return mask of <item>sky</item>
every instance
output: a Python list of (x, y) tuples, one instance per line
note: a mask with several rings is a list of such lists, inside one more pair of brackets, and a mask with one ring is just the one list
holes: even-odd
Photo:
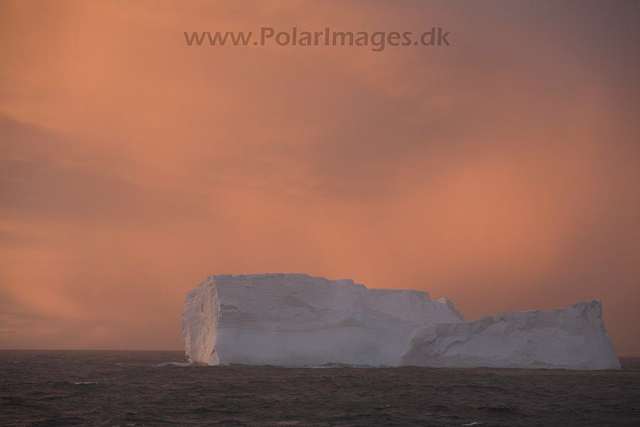
[[(349, 278), (373, 288), (412, 288), (451, 298), (467, 320), (504, 311), (557, 308), (592, 299), (602, 300), (604, 320), (619, 356), (640, 356), (640, 34), (640, 4), (632, 1), (462, 1), (154, 2), (0, 1), (0, 348), (69, 349), (182, 349), (181, 316), (184, 294), (210, 274), (302, 273), (334, 279)], [(266, 26), (282, 29), (421, 32), (437, 26), (450, 31), (448, 47), (391, 47), (379, 52), (353, 46), (186, 46), (183, 31), (256, 31)]]

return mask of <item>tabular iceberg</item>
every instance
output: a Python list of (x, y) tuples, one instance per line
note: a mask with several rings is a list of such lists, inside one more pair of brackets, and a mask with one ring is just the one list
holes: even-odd
[(577, 303), (571, 307), (547, 311), (529, 311), (500, 314), (497, 318), (487, 316), (469, 323), (427, 325), (417, 328), (407, 350), (401, 359), (401, 364), (436, 367), (490, 367), (513, 368), (557, 368), (586, 370), (621, 369), (602, 319), (600, 301)]
[(495, 318), (488, 316), (466, 323), (451, 301), (445, 298), (432, 301), (427, 292), (408, 290), (369, 289), (350, 280), (331, 280), (300, 274), (266, 274), (262, 275), (213, 275), (186, 295), (182, 321), (186, 355), (190, 363), (207, 365), (228, 364), (268, 364), (286, 366), (324, 365), (329, 363), (376, 366), (487, 367), (592, 369), (620, 369), (619, 363), (603, 323), (599, 301), (580, 303), (568, 308), (546, 311), (530, 311), (502, 314)]
[(464, 319), (447, 298), (437, 301), (431, 300), (427, 292), (408, 290), (369, 289), (350, 280), (329, 280), (301, 274), (268, 274), (264, 275), (223, 275), (211, 276), (186, 296), (183, 318), (183, 331), (186, 354), (190, 363), (211, 365), (237, 363), (246, 364), (268, 364), (289, 366), (318, 365), (330, 363), (379, 366), (384, 365), (397, 366), (415, 329), (421, 325), (439, 322), (456, 323)]

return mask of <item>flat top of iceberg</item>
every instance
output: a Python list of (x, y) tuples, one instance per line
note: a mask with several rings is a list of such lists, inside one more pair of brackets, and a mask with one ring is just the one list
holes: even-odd
[[(382, 293), (387, 292), (405, 292), (415, 294), (422, 294), (430, 297), (430, 293), (427, 291), (411, 289), (383, 288), (370, 288), (362, 284), (354, 282), (352, 279), (328, 279), (324, 277), (314, 276), (303, 273), (267, 273), (259, 274), (223, 274), (211, 275), (206, 278), (204, 282), (212, 281), (216, 282), (220, 281), (227, 283), (235, 281), (244, 283), (248, 282), (255, 283), (273, 283), (279, 280), (307, 282), (322, 282), (332, 286), (337, 286), (352, 285), (364, 288), (370, 291)], [(449, 300), (445, 297), (441, 297), (443, 303)]]

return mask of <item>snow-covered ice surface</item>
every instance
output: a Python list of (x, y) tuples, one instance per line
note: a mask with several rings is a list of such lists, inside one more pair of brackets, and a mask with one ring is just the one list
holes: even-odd
[(300, 274), (264, 274), (260, 275), (223, 275), (211, 276), (186, 296), (183, 318), (183, 330), (186, 354), (191, 363), (211, 365), (236, 363), (243, 364), (267, 364), (289, 366), (322, 365), (328, 363), (377, 366), (397, 366), (414, 330), (421, 325), (439, 322), (458, 323), (464, 320), (449, 299), (431, 300), (427, 292), (406, 290), (369, 289), (350, 280), (331, 280)]
[(350, 280), (332, 280), (300, 274), (264, 274), (260, 275), (212, 275), (186, 296), (182, 322), (186, 355), (190, 363), (207, 365), (234, 364), (293, 366), (319, 366), (330, 364), (374, 366), (490, 367), (525, 368), (615, 369), (620, 367), (602, 320), (600, 302), (580, 303), (568, 308), (546, 311), (531, 311), (501, 314), (496, 318), (489, 316), (467, 323), (451, 301), (446, 298), (432, 300), (427, 292), (410, 290), (369, 289)]
[(588, 370), (621, 369), (603, 322), (600, 301), (577, 303), (571, 307), (547, 311), (526, 311), (501, 314), (495, 318), (488, 316), (467, 323), (427, 325), (416, 329), (408, 349), (401, 359), (401, 364), (434, 367), (491, 367), (514, 368), (550, 368)]

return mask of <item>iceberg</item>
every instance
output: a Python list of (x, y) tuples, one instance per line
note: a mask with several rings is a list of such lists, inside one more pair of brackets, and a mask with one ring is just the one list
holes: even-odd
[(547, 311), (536, 310), (501, 314), (495, 318), (488, 316), (467, 323), (426, 325), (416, 329), (407, 350), (401, 358), (401, 365), (411, 365), (433, 367), (475, 367), (567, 369), (588, 370), (621, 369), (603, 322), (601, 305), (599, 301), (577, 303), (570, 307)]
[(183, 315), (183, 333), (186, 355), (190, 363), (206, 365), (229, 364), (266, 364), (286, 366), (322, 365), (332, 363), (339, 364), (381, 366), (397, 366), (415, 329), (425, 324), (442, 323), (459, 323), (464, 320), (451, 301), (445, 298), (437, 301), (431, 299), (427, 292), (411, 290), (369, 289), (350, 280), (332, 280), (300, 274), (263, 274), (259, 275), (218, 275), (209, 277), (194, 290), (187, 293)]
[(257, 275), (217, 275), (209, 277), (195, 289), (187, 293), (182, 318), (184, 344), (188, 363), (198, 365), (238, 364), (292, 366), (313, 366), (331, 364), (390, 366), (530, 368), (558, 368), (588, 370), (621, 368), (602, 319), (602, 309), (599, 301), (583, 302), (570, 307), (548, 311), (527, 311), (501, 314), (495, 318), (489, 315), (468, 323), (448, 298), (432, 300), (427, 292), (414, 290), (369, 289), (350, 280), (329, 280), (304, 274), (261, 274)]

